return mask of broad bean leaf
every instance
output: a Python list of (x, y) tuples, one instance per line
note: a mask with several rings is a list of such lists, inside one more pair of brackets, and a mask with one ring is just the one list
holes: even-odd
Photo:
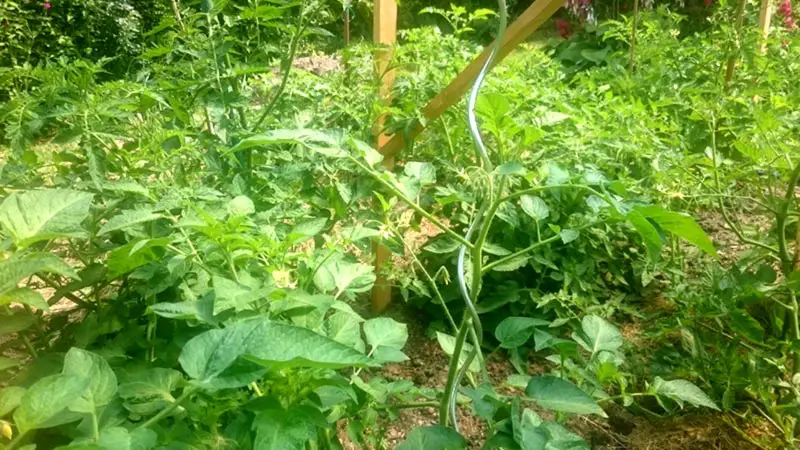
[(109, 403), (114, 397), (117, 391), (117, 377), (105, 359), (93, 353), (74, 347), (67, 352), (62, 373), (69, 376), (85, 377), (87, 381), (87, 387), (81, 396), (69, 405), (69, 409), (76, 412), (93, 413), (99, 408)]
[(499, 324), (495, 330), (495, 336), (500, 342), (501, 347), (509, 349), (519, 347), (525, 344), (533, 334), (535, 327), (546, 327), (550, 325), (550, 322), (545, 320), (525, 317), (507, 317)]
[(573, 333), (572, 337), (577, 342), (586, 350), (590, 352), (593, 358), (601, 352), (606, 351), (615, 352), (623, 345), (623, 338), (617, 327), (599, 316), (587, 315), (582, 320), (581, 333)]
[(289, 366), (327, 368), (364, 367), (370, 364), (370, 360), (362, 353), (352, 348), (305, 328), (272, 322), (266, 319), (254, 319), (237, 323), (224, 329), (206, 331), (192, 339), (184, 345), (179, 360), (182, 367), (189, 376), (201, 384), (211, 382), (218, 377), (241, 356), (268, 367), (285, 367)]
[(712, 256), (717, 256), (717, 252), (711, 240), (701, 227), (698, 225), (692, 217), (684, 214), (669, 211), (658, 205), (642, 207), (635, 208), (642, 216), (653, 221), (663, 229), (680, 237), (699, 248), (703, 251)]
[(535, 401), (540, 406), (554, 411), (577, 414), (594, 414), (606, 417), (605, 413), (602, 409), (591, 397), (578, 387), (569, 381), (558, 377), (550, 376), (539, 376), (531, 378), (526, 388), (526, 395)]
[(15, 411), (13, 416), (20, 433), (25, 433), (31, 430), (70, 422), (80, 419), (80, 415), (71, 414), (66, 411), (69, 406), (80, 400), (89, 385), (89, 380), (85, 377), (79, 375), (57, 374), (42, 378), (32, 385), (23, 396), (19, 406)]
[(84, 238), (89, 236), (85, 230), (81, 228), (81, 224), (88, 215), (92, 200), (94, 195), (88, 193), (64, 189), (49, 189), (15, 193), (6, 198), (0, 206), (0, 224), (11, 236), (18, 247), (25, 248), (36, 242), (58, 238)]
[(658, 397), (665, 397), (677, 402), (682, 409), (685, 401), (695, 406), (704, 406), (715, 410), (719, 410), (715, 402), (698, 387), (689, 381), (680, 379), (676, 380), (666, 381), (659, 377), (656, 377), (649, 390), (649, 391)]
[(101, 227), (97, 234), (100, 236), (119, 230), (125, 230), (136, 225), (158, 219), (164, 216), (155, 212), (151, 209), (124, 210), (118, 215), (113, 217)]
[(397, 446), (397, 450), (462, 450), (467, 448), (467, 443), (466, 439), (453, 429), (440, 426), (439, 424), (432, 426), (423, 426), (412, 429), (408, 434), (406, 438), (401, 444)]

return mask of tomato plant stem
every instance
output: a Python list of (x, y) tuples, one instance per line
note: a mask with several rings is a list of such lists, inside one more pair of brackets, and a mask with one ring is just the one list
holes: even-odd
[(471, 315), (465, 314), (455, 342), (454, 348), (449, 367), (447, 380), (441, 401), (439, 407), (439, 421), (442, 426), (447, 426), (448, 422), (448, 408), (452, 394), (457, 388), (455, 383), (458, 370), (460, 357), (468, 332), (471, 327)]
[(137, 429), (143, 428), (147, 428), (155, 424), (170, 414), (176, 409), (180, 406), (180, 404), (188, 398), (195, 392), (195, 387), (190, 386), (185, 388), (181, 396), (179, 397), (167, 407), (163, 409), (157, 414), (138, 426)]

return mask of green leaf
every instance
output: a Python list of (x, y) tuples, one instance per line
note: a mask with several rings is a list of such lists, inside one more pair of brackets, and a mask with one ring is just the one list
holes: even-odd
[(576, 414), (596, 414), (606, 418), (605, 412), (602, 409), (591, 397), (578, 387), (572, 383), (564, 379), (552, 376), (538, 376), (531, 379), (526, 388), (526, 395), (542, 407), (555, 411)]
[(560, 231), (560, 236), (563, 243), (567, 244), (574, 241), (579, 238), (580, 234), (579, 231), (574, 230), (570, 229), (564, 229)]
[(15, 410), (19, 406), (26, 391), (25, 388), (17, 386), (11, 386), (0, 389), (0, 418), (4, 417)]
[(656, 395), (666, 397), (678, 403), (682, 408), (685, 401), (696, 406), (702, 406), (717, 410), (719, 409), (713, 400), (706, 395), (701, 389), (689, 381), (680, 379), (676, 380), (666, 381), (657, 376), (650, 388), (650, 392)]
[(233, 199), (228, 203), (228, 212), (233, 216), (244, 216), (254, 214), (256, 211), (254, 203), (249, 197), (243, 195), (239, 195)]
[(113, 399), (117, 391), (117, 380), (115, 374), (105, 359), (93, 353), (73, 347), (66, 354), (62, 374), (69, 376), (84, 377), (87, 381), (87, 387), (80, 398), (70, 404), (69, 409), (76, 412), (91, 413), (96, 412), (98, 408), (106, 405)]
[(298, 405), (286, 410), (276, 408), (259, 412), (252, 425), (256, 430), (256, 435), (252, 450), (304, 450), (307, 443), (315, 439), (317, 435), (317, 428), (327, 427), (327, 422), (318, 409), (305, 405)]
[(530, 260), (530, 256), (523, 255), (519, 255), (500, 264), (498, 264), (492, 267), (492, 271), (504, 272), (508, 272), (515, 271), (527, 265), (528, 261)]
[(663, 229), (680, 237), (699, 248), (708, 254), (714, 256), (718, 255), (711, 240), (708, 236), (692, 217), (687, 215), (668, 211), (660, 206), (635, 207), (636, 211), (646, 218), (650, 219)]
[(544, 220), (549, 216), (550, 212), (549, 208), (545, 202), (540, 197), (528, 195), (523, 195), (520, 200), (522, 210), (533, 219), (537, 221)]
[(467, 448), (467, 441), (455, 430), (437, 425), (432, 426), (422, 426), (412, 429), (401, 444), (396, 447), (397, 450), (463, 450)]
[(5, 305), (11, 303), (18, 303), (23, 304), (46, 311), (49, 310), (49, 306), (41, 294), (28, 288), (15, 288), (0, 295), (0, 305)]
[(371, 354), (379, 363), (389, 362), (399, 362), (407, 360), (409, 358), (400, 351), (406, 344), (408, 337), (407, 326), (392, 319), (384, 317), (367, 320), (364, 324), (363, 327), (367, 342), (372, 349)]
[(156, 432), (148, 428), (137, 428), (132, 431), (122, 427), (113, 427), (101, 429), (97, 442), (90, 438), (85, 438), (77, 440), (67, 447), (59, 447), (59, 450), (152, 450), (157, 444), (158, 436)]
[(294, 245), (314, 237), (321, 233), (325, 228), (327, 224), (327, 219), (323, 218), (316, 218), (302, 222), (296, 225), (286, 237), (286, 241), (290, 244)]
[(144, 265), (161, 259), (163, 255), (160, 249), (169, 245), (172, 239), (168, 237), (153, 239), (143, 239), (131, 242), (114, 250), (109, 254), (108, 261), (108, 275), (109, 279), (114, 279), (124, 274), (132, 271)]
[(212, 277), (215, 297), (214, 301), (213, 314), (216, 315), (230, 309), (240, 312), (254, 309), (253, 304), (257, 301), (266, 298), (271, 290), (264, 288), (254, 289), (232, 280), (219, 276), (215, 275)]
[(582, 328), (581, 333), (573, 333), (573, 339), (581, 345), (586, 350), (590, 352), (593, 358), (601, 352), (606, 351), (611, 352), (615, 352), (623, 345), (623, 339), (617, 327), (604, 319), (597, 316), (589, 315), (582, 318)]
[(495, 330), (495, 336), (500, 342), (500, 346), (508, 349), (520, 347), (526, 343), (532, 335), (535, 327), (546, 327), (550, 325), (550, 322), (541, 319), (522, 317), (507, 317), (499, 324)]
[(84, 238), (89, 236), (81, 227), (81, 223), (88, 215), (93, 195), (88, 193), (62, 189), (30, 191), (11, 194), (0, 206), (0, 224), (12, 237), (16, 245), (21, 248), (27, 247), (36, 242), (58, 238)]
[(21, 361), (16, 360), (16, 359), (5, 357), (0, 356), (0, 372), (22, 365)]
[(436, 183), (436, 170), (433, 164), (422, 162), (415, 162), (407, 162), (404, 169), (405, 175), (415, 178), (419, 180), (420, 184), (424, 186)]
[[(436, 332), (437, 341), (442, 349), (448, 356), (452, 358), (455, 348), (455, 337), (440, 332)], [(473, 348), (469, 343), (464, 343), (462, 351), (459, 357), (459, 361), (458, 365), (460, 369), (466, 362), (469, 354)], [(473, 358), (469, 366), (469, 370), (475, 372), (480, 371), (480, 366), (477, 358)]]
[(367, 342), (371, 347), (386, 346), (398, 349), (402, 349), (406, 344), (408, 337), (407, 326), (392, 319), (387, 317), (371, 319), (366, 321), (363, 326)]
[(96, 235), (101, 236), (119, 230), (124, 230), (133, 226), (161, 218), (163, 216), (150, 209), (137, 209), (135, 210), (127, 210), (123, 211), (118, 215), (113, 217), (101, 227)]
[(4, 294), (16, 288), (19, 282), (29, 277), (38, 273), (52, 273), (75, 279), (79, 278), (75, 270), (62, 260), (53, 254), (47, 253), (32, 253), (20, 258), (14, 257), (0, 261), (0, 293)]
[(508, 162), (497, 167), (495, 170), (499, 175), (506, 176), (525, 176), (526, 172), (523, 166), (518, 162)]
[(339, 296), (346, 292), (353, 293), (359, 293), (369, 291), (372, 287), (376, 279), (372, 266), (364, 264), (347, 262), (341, 259), (332, 259), (321, 266), (314, 277), (315, 284), (320, 291), (325, 292), (335, 292), (335, 298), (339, 299)]
[(764, 343), (765, 331), (759, 322), (754, 318), (745, 310), (733, 310), (729, 312), (730, 325), (733, 330), (742, 335), (751, 342), (758, 343)]
[(126, 382), (119, 385), (119, 394), (126, 409), (138, 415), (147, 416), (155, 414), (175, 401), (171, 393), (176, 390), (183, 380), (182, 374), (176, 370), (161, 368), (153, 368), (132, 375)]
[(347, 157), (347, 152), (340, 145), (339, 141), (335, 138), (329, 135), (319, 131), (303, 129), (278, 129), (244, 139), (231, 149), (229, 152), (236, 152), (241, 151), (255, 147), (261, 147), (270, 145), (289, 144), (294, 144), (301, 145), (313, 151), (332, 157)]
[(24, 312), (20, 312), (7, 316), (0, 316), (0, 336), (19, 332), (28, 328), (34, 324), (37, 320), (36, 316), (28, 314)]
[(453, 239), (449, 237), (442, 237), (433, 240), (422, 249), (431, 253), (442, 254), (447, 254), (453, 252), (459, 248), (461, 244)]
[(224, 329), (207, 331), (195, 337), (185, 344), (178, 360), (186, 373), (201, 384), (211, 382), (233, 364), (236, 359), (242, 356), (268, 367), (310, 367), (325, 368), (364, 367), (372, 363), (363, 353), (305, 328), (271, 322), (266, 319), (254, 319), (237, 323)]
[(362, 339), (360, 323), (359, 319), (354, 315), (344, 312), (338, 311), (331, 315), (327, 320), (327, 332), (328, 336), (336, 341), (353, 348), (361, 352), (365, 352), (365, 345)]
[(641, 236), (645, 244), (649, 256), (652, 261), (657, 260), (660, 254), (663, 243), (662, 239), (658, 231), (644, 216), (634, 209), (628, 213), (627, 218)]
[(45, 377), (39, 380), (30, 387), (22, 398), (20, 405), (15, 411), (13, 416), (20, 433), (24, 434), (31, 430), (50, 426), (59, 419), (66, 420), (66, 423), (79, 419), (80, 416), (66, 414), (66, 409), (76, 401), (79, 401), (88, 387), (89, 380), (81, 376), (62, 374), (58, 374)]

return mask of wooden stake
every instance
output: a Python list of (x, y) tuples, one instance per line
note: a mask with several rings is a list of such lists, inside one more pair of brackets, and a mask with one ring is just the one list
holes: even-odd
[[(536, 0), (508, 29), (503, 40), (499, 51), (493, 65), (497, 65), (501, 61), (514, 49), (536, 30), (560, 8), (564, 5), (565, 0)], [(429, 123), (433, 122), (445, 111), (457, 102), (469, 89), (473, 83), (490, 53), (492, 45), (488, 45), (480, 56), (479, 56), (468, 66), (424, 108), (423, 112)], [(406, 146), (402, 134), (396, 134), (384, 145), (379, 145), (380, 152), (386, 157), (393, 157)], [(425, 129), (420, 123), (409, 133), (413, 139)]]
[(765, 54), (767, 50), (767, 41), (769, 34), (770, 25), (772, 13), (772, 0), (762, 0), (761, 4), (759, 20), (759, 27), (761, 31), (762, 37), (762, 43), (760, 47), (760, 53)]
[(350, 44), (350, 10), (351, 6), (347, 6), (343, 8), (344, 24), (344, 37), (345, 45), (347, 48)]
[[(375, 51), (375, 69), (381, 80), (380, 95), (384, 102), (388, 104), (391, 100), (391, 87), (395, 74), (395, 70), (389, 70), (390, 63), (392, 56), (392, 46), (396, 41), (397, 19), (397, 5), (395, 0), (375, 0), (375, 6), (373, 30), (375, 45), (382, 46)], [(387, 279), (382, 275), (382, 271), (391, 260), (391, 250), (377, 242), (373, 248), (375, 256), (375, 269), (377, 277), (372, 293), (371, 305), (373, 312), (378, 313), (384, 310), (391, 302), (392, 289)], [(390, 140), (390, 136), (385, 135), (382, 131), (385, 117), (379, 117), (373, 130), (376, 137), (377, 148), (381, 148)], [(394, 159), (391, 155), (384, 159), (383, 166), (387, 169), (392, 169), (394, 165)]]

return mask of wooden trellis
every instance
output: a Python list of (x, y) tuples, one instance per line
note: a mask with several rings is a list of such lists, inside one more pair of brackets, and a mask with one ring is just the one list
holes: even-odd
[[(387, 72), (392, 54), (390, 46), (395, 43), (397, 24), (397, 5), (395, 0), (375, 0), (374, 30), (373, 31), (375, 42), (382, 46), (376, 51), (375, 58), (376, 73), (382, 77), (381, 94), (386, 102), (390, 101), (391, 86), (394, 78), (394, 71)], [(499, 63), (558, 10), (564, 5), (565, 0), (536, 0), (515, 22), (510, 25), (500, 45), (500, 49), (494, 64)], [(489, 55), (491, 46), (487, 46), (484, 52), (480, 55), (427, 104), (422, 112), (431, 123), (463, 97), (473, 83)], [(380, 274), (391, 257), (391, 251), (380, 245), (376, 245), (375, 250), (376, 272), (379, 276), (372, 293), (372, 310), (379, 313), (391, 303), (391, 287)], [(394, 156), (406, 146), (402, 135), (387, 136), (381, 132), (383, 120), (381, 117), (375, 127), (377, 149), (385, 156), (384, 167), (391, 168), (394, 164)], [(424, 130), (424, 125), (418, 124), (409, 135), (414, 138)], [(449, 55), (441, 55), (445, 59)]]

